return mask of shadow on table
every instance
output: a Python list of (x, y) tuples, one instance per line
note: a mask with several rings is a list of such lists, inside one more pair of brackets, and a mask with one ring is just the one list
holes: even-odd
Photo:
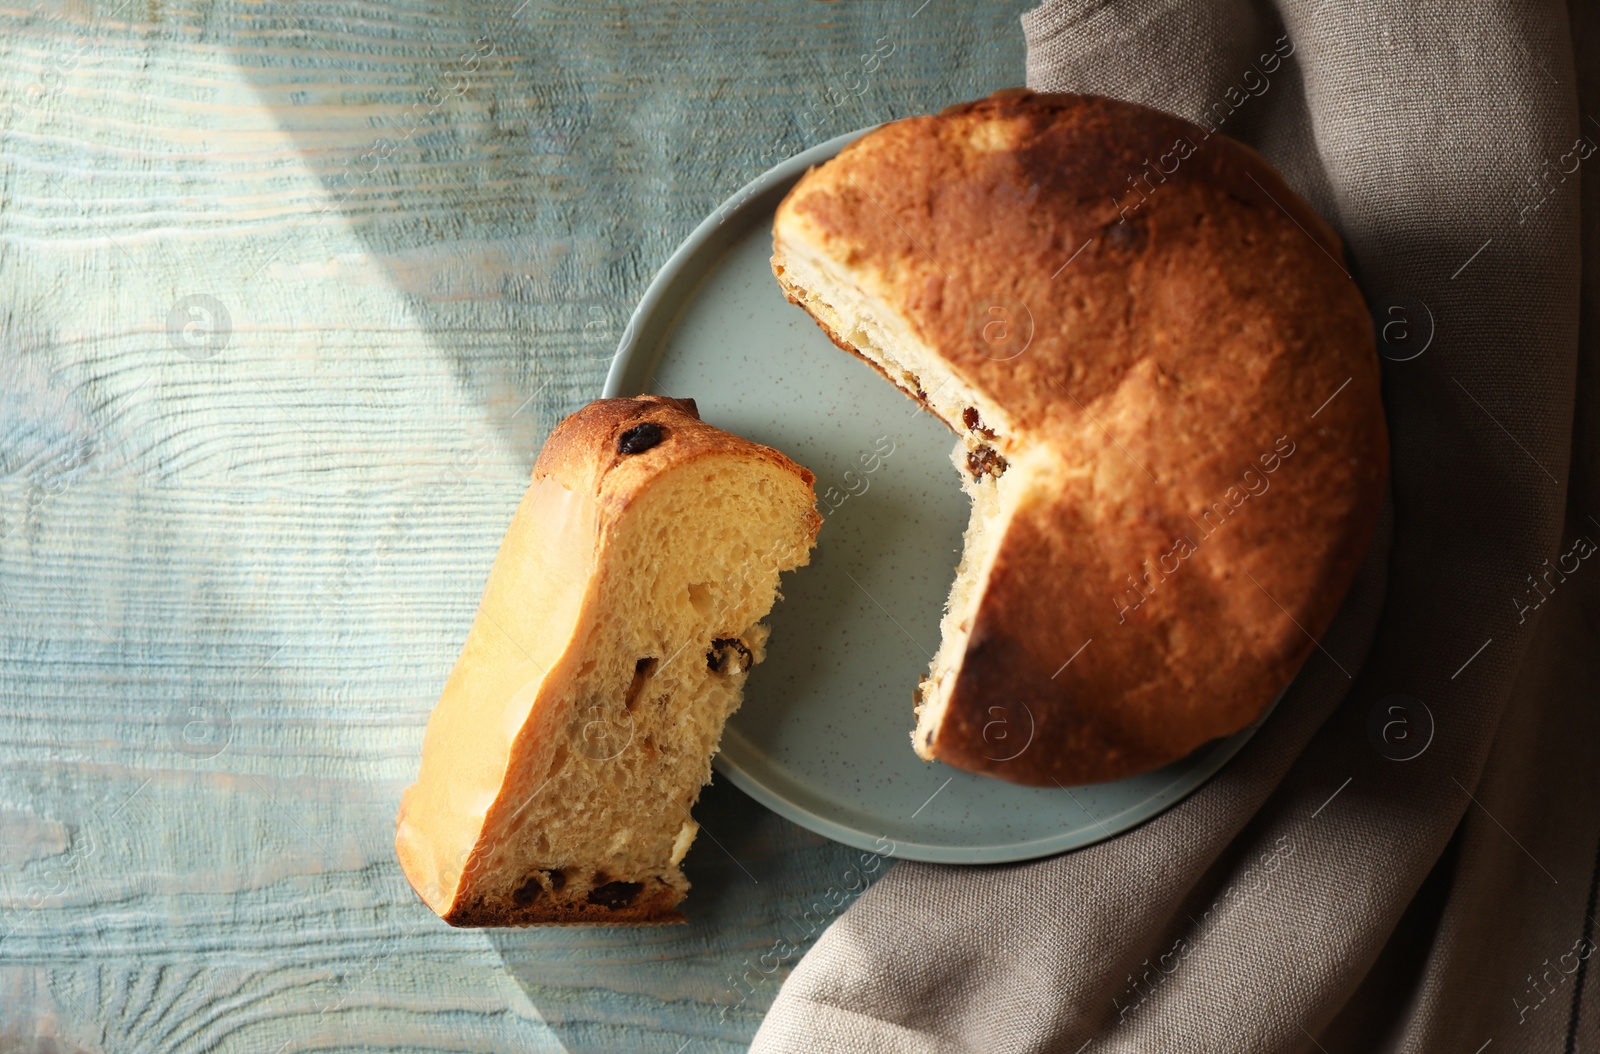
[[(786, 951), (792, 938), (808, 949), (814, 940), (802, 918), (824, 921), (835, 913), (823, 891), (841, 884), (860, 851), (821, 839), (770, 812), (719, 776), (704, 792), (694, 811), (702, 830), (683, 865), (693, 887), (683, 907), (686, 925), (653, 927), (564, 927), (485, 931), (507, 967), (570, 1054), (611, 1054), (621, 1048), (623, 1032), (628, 1033), (628, 1049), (676, 1054), (692, 1038), (695, 1050), (744, 1051), (797, 955)], [(641, 1048), (639, 1033), (648, 1028), (658, 1042)], [(763, 953), (778, 970), (765, 974), (759, 964)]]
[[(1014, 4), (980, 12), (951, 5), (827, 9), (797, 4), (756, 11), (745, 5), (707, 6), (690, 18), (680, 8), (623, 8), (611, 13), (482, 0), (428, 6), (407, 0), (353, 15), (345, 6), (260, 5), (227, 30), (237, 67), (294, 145), (298, 167), (275, 171), (254, 189), (315, 213), (251, 238), (248, 287), (277, 287), (272, 302), (295, 315), (273, 323), (308, 329), (362, 320), (317, 318), (317, 292), (331, 280), (353, 292), (378, 283), (396, 291), (513, 454), (530, 464), (544, 436), (558, 418), (599, 394), (610, 357), (647, 282), (684, 236), (717, 205), (771, 165), (833, 135), (913, 112), (927, 112), (1016, 81), (1022, 58)], [(823, 104), (821, 90), (865, 55), (879, 55), (859, 89)], [(314, 198), (293, 174), (308, 169), (320, 185)]]

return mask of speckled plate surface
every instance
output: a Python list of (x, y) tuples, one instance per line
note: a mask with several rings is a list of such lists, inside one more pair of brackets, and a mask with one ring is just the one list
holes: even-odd
[[(1212, 742), (1182, 761), (1137, 778), (1069, 789), (1022, 787), (919, 759), (912, 750), (913, 690), (939, 643), (939, 623), (970, 509), (949, 457), (955, 441), (950, 431), (868, 367), (836, 348), (806, 313), (786, 302), (770, 272), (771, 222), (777, 203), (809, 166), (824, 162), (862, 131), (821, 144), (763, 173), (698, 227), (653, 280), (627, 328), (606, 382), (607, 397), (652, 392), (695, 399), (705, 421), (784, 451), (814, 472), (824, 521), (811, 565), (784, 577), (766, 660), (749, 677), (744, 704), (728, 725), (715, 768), (751, 796), (798, 824), (847, 844), (911, 859), (976, 865), (1030, 859), (1094, 843), (1144, 822), (1193, 791), (1230, 759), (1255, 730)], [(1024, 748), (1028, 728), (996, 727), (993, 743), (1007, 753)]]

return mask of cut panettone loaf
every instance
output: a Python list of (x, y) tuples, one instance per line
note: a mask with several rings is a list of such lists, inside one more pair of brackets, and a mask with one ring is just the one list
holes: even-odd
[(1167, 114), (1106, 98), (1014, 91), (878, 128), (799, 180), (775, 216), (773, 269), (787, 298), (806, 309), (841, 348), (858, 355), (945, 421), (960, 436), (954, 456), (974, 509), (931, 670), (918, 689), (914, 748), (921, 756), (1030, 785), (1075, 784), (1126, 777), (1174, 760), (1257, 719), (1312, 651), (1342, 601), (1375, 530), (1389, 457), (1371, 320), (1332, 230), (1253, 149)]
[(454, 926), (484, 926), (538, 923), (654, 923), (682, 921), (676, 909), (689, 886), (680, 865), (698, 830), (691, 813), (728, 717), (738, 706), (748, 672), (763, 656), (768, 631), (760, 622), (774, 604), (780, 572), (806, 564), (819, 525), (810, 473), (775, 451), (700, 422), (693, 401), (648, 397), (596, 401), (567, 418), (550, 434), (493, 566), (465, 644), (427, 726), (419, 779), (404, 792), (397, 822), (396, 852), (408, 879), (429, 907)]

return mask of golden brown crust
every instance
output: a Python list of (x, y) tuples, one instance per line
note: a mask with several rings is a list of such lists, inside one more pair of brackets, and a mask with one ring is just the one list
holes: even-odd
[[(669, 466), (718, 452), (735, 451), (769, 462), (795, 474), (809, 486), (815, 483), (813, 474), (774, 449), (725, 432), (700, 420), (694, 400), (653, 395), (595, 400), (561, 421), (548, 437), (535, 464), (532, 477), (535, 482), (552, 476), (570, 490), (587, 490), (603, 500), (602, 511), (614, 518), (635, 494)], [(634, 444), (635, 453), (624, 453), (618, 448), (623, 436), (645, 424), (661, 428), (660, 438), (640, 438)]]
[(562, 890), (554, 889), (546, 874), (530, 876), (523, 889), (537, 889), (521, 903), (484, 896), (460, 898), (443, 920), (456, 927), (489, 927), (543, 925), (669, 925), (685, 922), (684, 916), (676, 908), (683, 898), (683, 891), (664, 881), (653, 879), (638, 883), (642, 888), (627, 905), (612, 906), (604, 902), (593, 903), (586, 897), (562, 897)]
[[(1374, 533), (1389, 458), (1370, 317), (1355, 283), (1343, 272), (1338, 237), (1254, 150), (1146, 107), (1094, 97), (1011, 92), (881, 127), (802, 179), (778, 209), (773, 267), (785, 283), (785, 254), (802, 251), (828, 260), (871, 296), (893, 306), (961, 382), (1007, 412), (1011, 428), (993, 444), (1015, 466), (1023, 456), (1036, 476), (1000, 542), (949, 706), (925, 751), (961, 767), (1035, 785), (1089, 783), (1144, 772), (1249, 724), (1293, 676), (1335, 614)], [(1034, 331), (1024, 353), (991, 358), (972, 323), (991, 304), (1026, 307)]]

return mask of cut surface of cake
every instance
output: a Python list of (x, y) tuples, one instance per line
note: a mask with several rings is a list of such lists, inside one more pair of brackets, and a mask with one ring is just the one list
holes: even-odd
[(1287, 684), (1330, 624), (1375, 533), (1389, 456), (1371, 319), (1332, 230), (1253, 149), (1168, 114), (1100, 97), (1011, 91), (876, 129), (805, 174), (775, 215), (773, 269), (785, 296), (808, 311), (838, 346), (860, 357), (943, 420), (959, 437), (953, 458), (974, 506), (931, 669), (916, 690), (915, 748), (921, 756), (1025, 784), (1066, 786), (1121, 778), (1158, 767), (1252, 723)]
[(403, 795), (396, 828), (396, 853), (412, 886), (435, 913), (454, 925), (484, 926), (538, 923), (653, 923), (682, 921), (677, 908), (689, 886), (679, 866), (699, 830), (691, 814), (728, 716), (739, 706), (748, 672), (764, 656), (768, 629), (761, 623), (776, 599), (779, 574), (805, 564), (819, 526), (810, 473), (776, 451), (702, 423), (691, 400), (650, 397), (598, 400), (564, 420), (549, 436), (496, 558), (464, 647), (427, 726), (419, 778)]

